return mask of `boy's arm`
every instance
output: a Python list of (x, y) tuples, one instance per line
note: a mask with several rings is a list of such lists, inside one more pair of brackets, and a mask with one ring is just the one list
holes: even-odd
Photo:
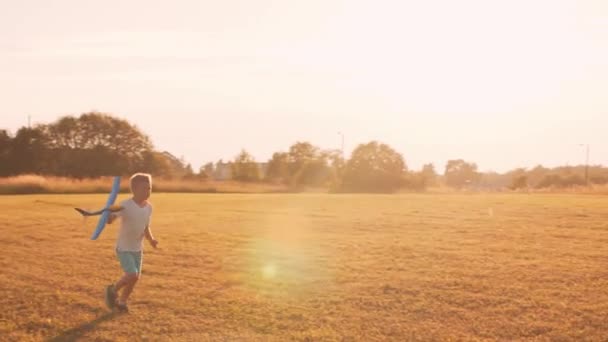
[(158, 242), (153, 236), (149, 225), (147, 225), (145, 229), (145, 236), (146, 238), (153, 247), (156, 248), (158, 243)]
[(108, 218), (107, 222), (108, 224), (112, 224), (116, 219), (116, 218), (120, 215), (116, 214), (113, 213), (109, 215)]
[(122, 215), (122, 211), (125, 209), (124, 202), (124, 201), (117, 205), (113, 205), (109, 207), (110, 213), (108, 217), (107, 224), (112, 224), (116, 219)]

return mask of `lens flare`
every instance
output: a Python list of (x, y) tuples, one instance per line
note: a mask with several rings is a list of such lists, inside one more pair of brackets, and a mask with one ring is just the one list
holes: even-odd
[(273, 278), (275, 277), (277, 273), (277, 269), (275, 265), (273, 264), (267, 264), (263, 267), (262, 272), (262, 274), (264, 278), (268, 279)]

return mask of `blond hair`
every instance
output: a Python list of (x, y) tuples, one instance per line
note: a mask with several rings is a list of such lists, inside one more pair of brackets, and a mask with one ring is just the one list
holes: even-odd
[(130, 188), (133, 193), (133, 191), (134, 185), (138, 183), (146, 182), (150, 184), (151, 187), (152, 183), (152, 178), (150, 174), (144, 173), (134, 173), (130, 178)]

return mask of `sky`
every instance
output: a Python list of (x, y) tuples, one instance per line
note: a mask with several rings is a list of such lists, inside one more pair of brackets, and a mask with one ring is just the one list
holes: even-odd
[(585, 163), (585, 144), (590, 144), (590, 163), (608, 165), (608, 58), (608, 0), (460, 0), (392, 1), (332, 0), (116, 1), (62, 0), (18, 1), (0, 0), (0, 127), (14, 132), (31, 118), (32, 123), (49, 123), (64, 115), (75, 115), (94, 110), (128, 119), (150, 136), (156, 148), (182, 156), (196, 168), (209, 161), (230, 160), (244, 147), (260, 162), (270, 158), (273, 152), (284, 151), (296, 141), (308, 141), (322, 148), (340, 148), (343, 133), (347, 155), (360, 143), (377, 140), (388, 144), (402, 154), (411, 170), (431, 162), (442, 172), (448, 159), (461, 159), (476, 162), (482, 171), (505, 171), (518, 167), (573, 165)]

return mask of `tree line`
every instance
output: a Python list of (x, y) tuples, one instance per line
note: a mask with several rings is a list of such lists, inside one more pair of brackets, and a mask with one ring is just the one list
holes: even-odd
[(320, 148), (308, 142), (296, 142), (284, 151), (275, 152), (270, 159), (262, 163), (257, 162), (249, 152), (243, 150), (231, 160), (226, 162), (207, 163), (195, 172), (190, 164), (166, 151), (157, 151), (148, 136), (137, 127), (127, 121), (105, 113), (91, 112), (77, 116), (65, 116), (52, 123), (20, 128), (13, 136), (6, 130), (0, 130), (0, 176), (9, 176), (22, 174), (34, 174), (81, 178), (87, 178), (114, 175), (125, 175), (140, 171), (152, 173), (157, 177), (172, 179), (231, 179), (244, 182), (269, 182), (283, 184), (292, 188), (323, 187), (338, 192), (391, 192), (399, 189), (422, 190), (428, 187), (442, 185), (455, 188), (510, 189), (566, 187), (608, 183), (608, 168), (593, 166), (586, 170), (584, 166), (567, 166), (551, 169), (540, 166), (530, 169), (517, 169), (505, 173), (479, 172), (475, 163), (459, 159), (449, 160), (445, 166), (443, 174), (439, 174), (433, 164), (426, 164), (419, 170), (408, 170), (404, 157), (389, 145), (376, 141), (361, 144), (356, 147), (348, 159), (338, 150)]
[(34, 174), (81, 178), (97, 177), (111, 175), (124, 175), (143, 170), (152, 171), (157, 175), (169, 177), (182, 176), (188, 173), (190, 166), (168, 153), (154, 150), (150, 138), (138, 128), (125, 120), (101, 113), (93, 112), (83, 114), (78, 117), (65, 116), (50, 124), (40, 124), (33, 127), (21, 127), (13, 137), (7, 130), (0, 130), (0, 176), (8, 176), (22, 174)]

